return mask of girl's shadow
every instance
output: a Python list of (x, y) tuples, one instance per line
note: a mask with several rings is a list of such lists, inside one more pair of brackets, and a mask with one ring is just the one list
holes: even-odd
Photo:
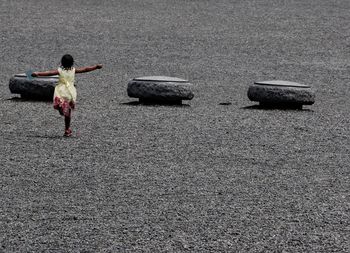
[(68, 138), (63, 136), (57, 135), (27, 135), (28, 138), (33, 138), (48, 139), (63, 139)]

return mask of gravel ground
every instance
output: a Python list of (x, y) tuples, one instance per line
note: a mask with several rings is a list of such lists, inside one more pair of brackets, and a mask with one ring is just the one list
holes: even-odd
[[(186, 1), (156, 0), (84, 1), (70, 1), (0, 0), (0, 35), (1, 69), (0, 102), (1, 106), (0, 187), (0, 252), (350, 252), (350, 247), (349, 136), (350, 0), (292, 0), (288, 1), (264, 0), (239, 1), (223, 0)], [(64, 121), (49, 103), (14, 99), (8, 88), (8, 81), (13, 74), (22, 73), (29, 69), (42, 70), (57, 68), (61, 55), (71, 52), (78, 66), (100, 63), (105, 65), (102, 70), (77, 76), (78, 104), (73, 116), (73, 138), (62, 138)], [(195, 98), (181, 106), (141, 106), (126, 96), (127, 80), (143, 75), (166, 75), (189, 79), (195, 86)], [(249, 85), (256, 80), (282, 79), (311, 85), (317, 90), (316, 103), (301, 110), (263, 110), (255, 107), (246, 94)]]

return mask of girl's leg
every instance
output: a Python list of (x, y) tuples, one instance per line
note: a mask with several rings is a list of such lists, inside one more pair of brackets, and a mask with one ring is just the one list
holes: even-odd
[(71, 118), (70, 116), (65, 116), (65, 130), (69, 130), (70, 126)]
[(65, 136), (70, 136), (71, 134), (70, 124), (71, 122), (71, 109), (69, 109), (69, 111), (68, 115), (65, 115)]

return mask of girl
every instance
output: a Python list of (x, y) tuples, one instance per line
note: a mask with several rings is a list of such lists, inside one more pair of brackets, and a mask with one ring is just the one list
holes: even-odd
[(54, 70), (42, 72), (33, 72), (32, 75), (33, 77), (42, 76), (46, 76), (59, 75), (59, 79), (58, 83), (55, 88), (54, 95), (54, 109), (57, 109), (62, 116), (64, 116), (65, 122), (65, 131), (64, 136), (68, 137), (72, 135), (72, 131), (70, 128), (71, 116), (71, 112), (75, 109), (75, 105), (77, 94), (74, 84), (75, 73), (83, 73), (92, 71), (97, 69), (101, 69), (103, 65), (96, 65), (88, 67), (84, 67), (76, 69), (73, 67), (74, 61), (72, 55), (67, 54), (62, 57), (61, 62), (61, 67), (58, 68), (58, 70)]

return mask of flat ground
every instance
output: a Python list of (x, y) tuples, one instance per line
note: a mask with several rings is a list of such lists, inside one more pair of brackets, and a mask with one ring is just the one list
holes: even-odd
[[(248, 1), (210, 0), (197, 1), (177, 0), (66, 1), (0, 0), (0, 75), (1, 133), (0, 159), (0, 252), (350, 252), (350, 197), (349, 193), (350, 135), (349, 131), (350, 91), (350, 0), (275, 1), (261, 0)], [(29, 69), (44, 70), (56, 68), (64, 53), (72, 53), (78, 66), (100, 63), (105, 65), (102, 70), (78, 76), (77, 84), (79, 99), (73, 118), (74, 138), (63, 138), (63, 119), (52, 108), (52, 103), (17, 100), (8, 90), (8, 81), (13, 74), (22, 73)], [(133, 78), (146, 75), (165, 75), (189, 79), (195, 86), (195, 98), (181, 106), (136, 106), (126, 93), (127, 81)], [(316, 103), (301, 110), (256, 110), (246, 94), (249, 87), (255, 80), (281, 79), (312, 85), (317, 92)], [(231, 105), (219, 105), (228, 101)]]

